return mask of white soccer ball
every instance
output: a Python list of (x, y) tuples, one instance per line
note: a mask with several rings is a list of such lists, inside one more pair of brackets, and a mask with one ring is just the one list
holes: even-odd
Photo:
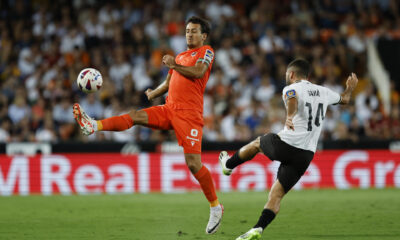
[(86, 93), (90, 93), (98, 91), (101, 88), (103, 81), (101, 73), (97, 70), (93, 68), (84, 68), (79, 74), (77, 78), (77, 84), (80, 90), (81, 90)]

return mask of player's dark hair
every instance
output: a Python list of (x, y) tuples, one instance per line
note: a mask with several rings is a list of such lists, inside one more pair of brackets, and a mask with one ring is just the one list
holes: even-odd
[(192, 16), (186, 21), (186, 25), (190, 23), (196, 24), (200, 24), (201, 26), (201, 33), (206, 33), (208, 38), (211, 28), (210, 23), (206, 20), (202, 18), (196, 16)]
[(311, 69), (310, 63), (306, 60), (301, 58), (298, 58), (289, 63), (288, 68), (292, 68), (292, 71), (295, 72), (296, 76), (301, 78), (305, 78), (307, 79), (310, 73)]

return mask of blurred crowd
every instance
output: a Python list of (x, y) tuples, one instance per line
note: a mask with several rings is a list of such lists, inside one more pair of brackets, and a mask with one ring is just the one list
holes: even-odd
[[(398, 86), (392, 80), (391, 113), (384, 113), (379, 95), (368, 74), (367, 63), (367, 39), (375, 40), (381, 38), (400, 39), (399, 2), (392, 0), (313, 0), (228, 1), (206, 0), (197, 2), (172, 0), (144, 1), (117, 0), (113, 1), (77, 0), (52, 1), (48, 0), (9, 0), (0, 2), (0, 142), (39, 141), (68, 141), (72, 140), (95, 141), (106, 140), (119, 141), (174, 140), (174, 133), (170, 131), (153, 131), (138, 125), (125, 132), (101, 132), (88, 137), (82, 136), (72, 116), (72, 104), (78, 101), (91, 117), (99, 119), (125, 113), (131, 109), (139, 109), (164, 103), (164, 97), (149, 103), (143, 92), (148, 88), (156, 88), (165, 78), (169, 70), (161, 64), (161, 57), (166, 54), (176, 55), (186, 50), (185, 30), (185, 20), (194, 15), (205, 17), (211, 22), (212, 30), (207, 42), (215, 49), (215, 60), (204, 98), (204, 114), (205, 122), (203, 139), (207, 141), (247, 141), (266, 132), (278, 132), (283, 128), (285, 113), (281, 95), (285, 82), (286, 65), (297, 56), (310, 60), (313, 70), (310, 80), (339, 92), (344, 89), (347, 76), (354, 71), (360, 80), (352, 105), (330, 107), (325, 117), (322, 138), (329, 140), (350, 139), (354, 141), (365, 138), (382, 139), (400, 139), (400, 119)], [(102, 73), (104, 83), (101, 91), (94, 94), (85, 94), (77, 89), (76, 76), (84, 67), (94, 67)]]

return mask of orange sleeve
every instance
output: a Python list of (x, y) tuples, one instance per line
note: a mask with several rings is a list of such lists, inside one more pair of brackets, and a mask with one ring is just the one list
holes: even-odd
[(198, 60), (195, 63), (200, 62), (204, 63), (208, 65), (211, 65), (214, 59), (214, 52), (212, 48), (208, 46), (206, 46), (201, 49)]

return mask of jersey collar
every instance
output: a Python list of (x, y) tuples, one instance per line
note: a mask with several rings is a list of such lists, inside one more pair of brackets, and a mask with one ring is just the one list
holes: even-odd
[(303, 82), (310, 82), (308, 80), (302, 79), (300, 80), (298, 80), (292, 83), (293, 84)]
[(190, 52), (199, 50), (200, 48), (204, 46), (204, 45), (201, 46), (197, 48), (191, 49), (186, 50), (186, 52)]

